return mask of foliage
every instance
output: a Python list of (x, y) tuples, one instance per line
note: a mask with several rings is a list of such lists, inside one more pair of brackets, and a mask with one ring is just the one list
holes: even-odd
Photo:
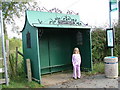
[[(94, 29), (96, 30), (92, 31), (92, 55), (93, 61), (94, 63), (99, 61), (103, 61), (103, 59), (104, 57), (112, 55), (110, 53), (110, 48), (107, 48), (106, 45), (106, 31), (101, 29)], [(114, 52), (114, 56), (120, 57), (120, 47), (119, 49), (120, 45), (120, 28), (117, 26), (115, 26), (115, 43)]]
[(18, 51), (22, 52), (22, 43), (21, 39), (15, 38), (11, 38), (13, 39), (9, 39), (10, 49), (10, 54), (9, 58), (8, 69), (10, 80), (10, 85), (9, 86), (3, 85), (2, 84), (2, 88), (39, 88), (44, 87), (42, 85), (37, 83), (33, 81), (32, 82), (28, 82), (28, 81), (25, 74), (24, 70), (23, 59), (24, 58), (19, 55), (18, 56), (17, 73), (16, 72), (16, 47), (18, 47)]
[(37, 83), (33, 81), (29, 82), (28, 81), (25, 76), (17, 76), (16, 78), (12, 79), (11, 78), (10, 85), (9, 86), (3, 85), (2, 84), (2, 88), (39, 88), (44, 87), (42, 85)]
[[(15, 77), (17, 74), (17, 76), (23, 74), (24, 74), (24, 70), (23, 61), (23, 57), (19, 56), (18, 57), (18, 63), (16, 67), (16, 47), (18, 47), (18, 51), (22, 52), (22, 43), (21, 39), (13, 38), (8, 40), (10, 41), (9, 42), (10, 46), (9, 45), (10, 49), (9, 62), (9, 73), (10, 77)], [(17, 71), (16, 69), (17, 66)]]
[(86, 75), (90, 75), (103, 74), (104, 72), (104, 63), (102, 62), (98, 62), (94, 64), (93, 65), (93, 71), (89, 72), (81, 72)]
[(24, 14), (25, 10), (30, 9), (34, 9), (38, 7), (37, 3), (35, 2), (27, 2), (29, 1), (33, 1), (31, 0), (23, 0), (19, 2), (12, 2), (15, 0), (11, 0), (11, 2), (2, 2), (2, 6), (3, 16), (3, 21), (4, 31), (5, 35), (7, 35), (6, 24), (11, 24), (12, 28), (12, 31), (18, 33), (20, 32), (18, 32), (19, 26), (16, 25), (15, 20), (16, 17), (21, 18), (19, 17), (23, 16), (23, 12)]
[(26, 7), (25, 3), (26, 5), (26, 2), (2, 2), (2, 6), (3, 16), (3, 23), (4, 29), (4, 33), (7, 34), (6, 25), (7, 24), (13, 24), (14, 25), (15, 24), (14, 20), (15, 16), (20, 17), (21, 16), (23, 12), (21, 11), (24, 11)]
[(120, 28), (117, 24), (115, 27), (115, 42), (114, 55), (120, 58)]
[(10, 44), (10, 53), (15, 53), (16, 47), (21, 48), (22, 46), (22, 40), (14, 37), (15, 38), (13, 38), (9, 40)]
[[(26, 7), (25, 5), (26, 4), (26, 2), (2, 2), (2, 11), (3, 11), (3, 18), (4, 20), (6, 19), (6, 20), (8, 20), (8, 21), (12, 21), (12, 20), (14, 21), (13, 19), (13, 15), (15, 15), (17, 16), (20, 17), (20, 12), (22, 12)], [(12, 20), (11, 20), (12, 19)]]
[(106, 34), (105, 30), (99, 29), (99, 28), (93, 31), (92, 32), (92, 54), (93, 62), (95, 62), (103, 60), (103, 59), (106, 55), (107, 54), (106, 51)]
[[(105, 65), (104, 67), (105, 64), (102, 62), (98, 62), (94, 64), (93, 65), (93, 71), (89, 72), (82, 72), (82, 74), (89, 75), (89, 76), (99, 74), (104, 74), (104, 69)], [(120, 77), (120, 62), (119, 60), (118, 67), (118, 71)]]

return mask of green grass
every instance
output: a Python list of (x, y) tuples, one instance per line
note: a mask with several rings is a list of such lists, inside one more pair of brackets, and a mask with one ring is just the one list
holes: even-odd
[(39, 84), (34, 81), (30, 82), (28, 82), (26, 78), (21, 76), (22, 77), (17, 77), (13, 79), (10, 80), (9, 86), (3, 85), (2, 84), (2, 88), (40, 88), (44, 86), (40, 84)]
[[(89, 76), (92, 75), (100, 74), (104, 74), (104, 64), (105, 66), (104, 62), (100, 62), (93, 64), (93, 70), (90, 72), (83, 72), (81, 73)], [(119, 75), (120, 77), (120, 60), (118, 64), (118, 69)]]
[(102, 74), (104, 73), (104, 63), (103, 62), (99, 62), (94, 64), (93, 65), (93, 70), (88, 72), (83, 72), (81, 73), (89, 76), (91, 75)]
[[(19, 55), (18, 56), (18, 63), (17, 67), (18, 65), (17, 70), (17, 77), (15, 74), (15, 69), (16, 71), (15, 66), (15, 59), (16, 61), (15, 56), (15, 52), (10, 55), (13, 55), (12, 59), (11, 57), (10, 59), (12, 63), (11, 64), (10, 66), (10, 61), (9, 64), (9, 73), (10, 81), (9, 86), (4, 85), (6, 84), (2, 85), (2, 88), (41, 88), (44, 86), (40, 84), (38, 84), (38, 83), (34, 81), (28, 82), (27, 77), (26, 79), (24, 70), (23, 59), (24, 58)], [(22, 48), (20, 46), (19, 51), (22, 52)], [(11, 69), (11, 65), (12, 67), (13, 65), (13, 69)], [(1, 63), (0, 66), (2, 66)]]

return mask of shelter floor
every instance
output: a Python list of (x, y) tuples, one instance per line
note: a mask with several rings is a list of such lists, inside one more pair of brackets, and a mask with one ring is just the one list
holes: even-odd
[(42, 80), (41, 78), (42, 82), (41, 84), (45, 86), (46, 88), (46, 86), (50, 86), (54, 85), (65, 82), (72, 80), (72, 71), (60, 71), (62, 72), (58, 72), (45, 75), (42, 75)]

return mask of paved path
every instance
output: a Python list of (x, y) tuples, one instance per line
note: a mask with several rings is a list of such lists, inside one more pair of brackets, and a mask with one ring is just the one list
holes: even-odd
[(66, 73), (68, 72), (61, 72), (63, 73), (59, 73), (48, 75), (43, 76), (42, 79), (43, 80), (42, 84), (45, 85), (46, 88), (118, 88), (118, 83), (119, 79), (112, 79), (106, 78), (104, 74), (102, 74), (91, 76), (84, 76), (84, 75), (80, 78), (82, 79), (73, 80), (71, 76), (72, 76), (72, 72)]

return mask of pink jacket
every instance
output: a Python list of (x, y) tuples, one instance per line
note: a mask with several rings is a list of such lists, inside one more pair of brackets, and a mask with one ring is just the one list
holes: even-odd
[(78, 65), (82, 64), (81, 63), (81, 58), (80, 54), (73, 54), (72, 57), (72, 62), (73, 66)]

